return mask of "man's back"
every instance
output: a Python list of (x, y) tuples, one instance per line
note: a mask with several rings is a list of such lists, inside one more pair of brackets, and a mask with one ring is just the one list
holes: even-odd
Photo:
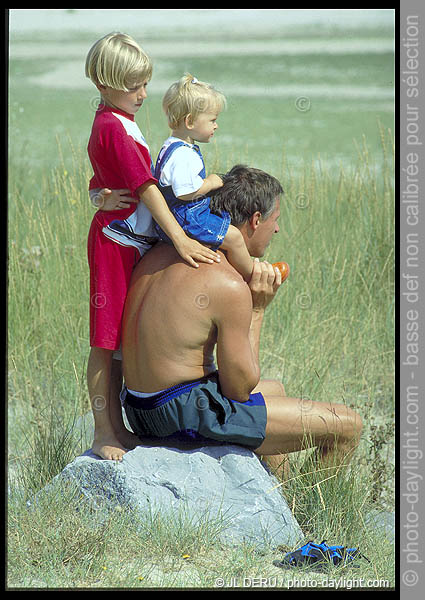
[(135, 269), (127, 299), (123, 322), (123, 357), (124, 377), (128, 388), (139, 392), (156, 392), (180, 383), (197, 379), (215, 371), (214, 348), (217, 341), (216, 317), (226, 300), (227, 291), (231, 288), (232, 297), (240, 297), (242, 303), (249, 298), (247, 286), (221, 253), (221, 263), (209, 265), (201, 264), (197, 270), (182, 261), (173, 247), (163, 244), (158, 244), (144, 256)]

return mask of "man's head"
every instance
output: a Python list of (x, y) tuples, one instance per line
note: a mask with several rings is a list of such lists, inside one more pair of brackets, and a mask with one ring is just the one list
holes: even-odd
[(277, 179), (261, 170), (236, 164), (228, 173), (223, 176), (223, 187), (212, 194), (211, 199), (211, 210), (218, 214), (223, 210), (227, 211), (230, 215), (232, 224), (240, 229), (242, 233), (251, 256), (262, 257), (273, 235), (279, 231), (278, 219), (280, 214), (280, 195), (284, 193), (281, 184)]

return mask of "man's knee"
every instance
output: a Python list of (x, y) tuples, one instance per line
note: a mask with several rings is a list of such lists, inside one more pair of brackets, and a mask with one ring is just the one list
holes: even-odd
[(262, 379), (251, 393), (259, 392), (266, 396), (274, 396), (285, 397), (286, 395), (283, 383), (276, 380), (266, 379)]
[(284, 387), (283, 383), (279, 381), (273, 380), (273, 382), (272, 382), (275, 387), (277, 396), (286, 396), (285, 388)]

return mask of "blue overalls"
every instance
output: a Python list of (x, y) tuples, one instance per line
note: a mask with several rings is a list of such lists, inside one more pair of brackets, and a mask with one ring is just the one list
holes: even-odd
[[(210, 197), (204, 197), (197, 200), (185, 202), (177, 198), (174, 194), (171, 186), (163, 186), (159, 183), (158, 186), (164, 196), (171, 211), (182, 228), (189, 237), (193, 238), (215, 250), (221, 245), (230, 225), (231, 218), (228, 212), (223, 210), (221, 216), (212, 214), (210, 210)], [(171, 143), (162, 154), (160, 153), (157, 160), (154, 175), (159, 182), (162, 170), (172, 154), (176, 149), (182, 146), (187, 146), (197, 152), (201, 159), (203, 166), (199, 174), (202, 179), (205, 179), (206, 175), (205, 165), (199, 147), (195, 145), (191, 146), (182, 141)], [(156, 229), (159, 236), (163, 241), (171, 244), (172, 242), (156, 223)]]

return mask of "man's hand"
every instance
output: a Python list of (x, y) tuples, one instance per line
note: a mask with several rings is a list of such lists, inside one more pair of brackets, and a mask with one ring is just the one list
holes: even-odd
[(255, 259), (251, 278), (249, 285), (251, 292), (253, 304), (253, 311), (258, 312), (263, 312), (273, 299), (282, 282), (281, 274), (278, 268), (274, 268), (271, 264), (266, 261), (261, 262), (257, 259)]
[(102, 188), (102, 189), (91, 195), (91, 200), (94, 206), (103, 211), (121, 210), (130, 207), (132, 203), (138, 203), (137, 199), (130, 197), (130, 191), (127, 189), (110, 190), (109, 188)]

